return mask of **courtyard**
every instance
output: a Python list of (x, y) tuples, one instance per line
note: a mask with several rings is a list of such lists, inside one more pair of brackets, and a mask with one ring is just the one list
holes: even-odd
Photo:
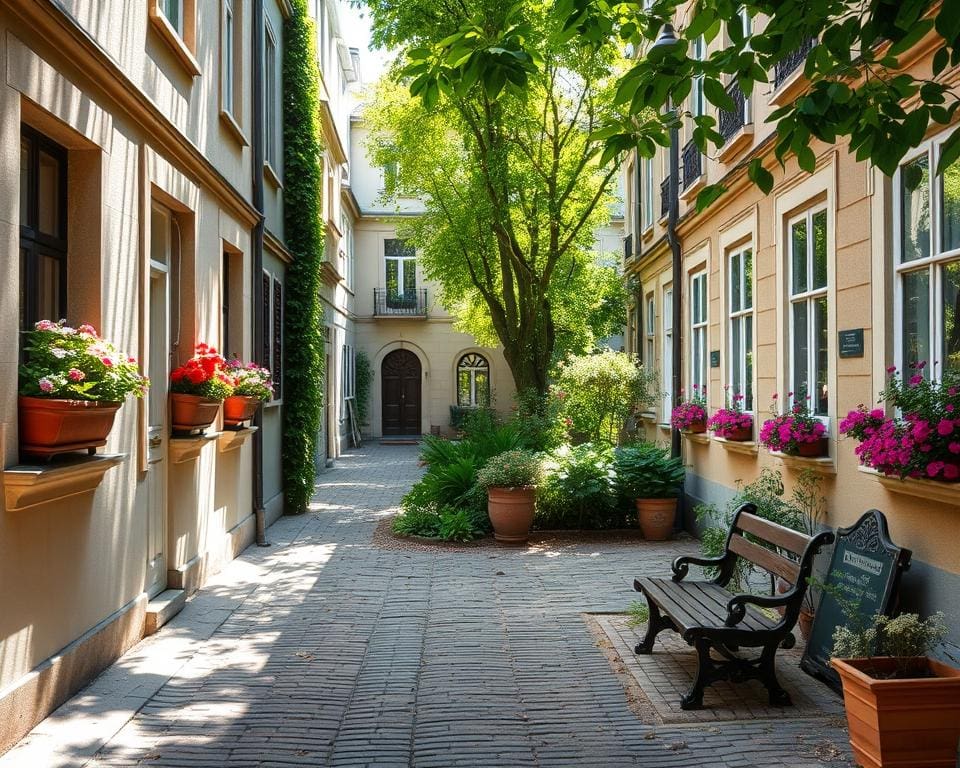
[[(334, 469), (320, 476), (315, 501), (306, 515), (282, 518), (268, 530), (269, 548), (251, 547), (205, 585), (174, 620), (132, 650), (43, 722), (0, 760), (0, 768), (74, 766), (258, 766), (632, 766), (790, 766), (850, 765), (842, 718), (825, 706), (725, 718), (721, 710), (680, 722), (659, 723), (656, 706), (638, 707), (619, 665), (590, 626), (619, 620), (586, 614), (621, 614), (636, 597), (630, 585), (637, 574), (665, 574), (674, 555), (696, 551), (696, 542), (575, 541), (573, 536), (533, 538), (529, 547), (402, 545), (377, 525), (395, 512), (401, 496), (419, 475), (416, 446), (369, 445), (345, 455)], [(678, 646), (668, 644), (646, 661), (667, 670)], [(779, 668), (796, 661), (783, 654)]]

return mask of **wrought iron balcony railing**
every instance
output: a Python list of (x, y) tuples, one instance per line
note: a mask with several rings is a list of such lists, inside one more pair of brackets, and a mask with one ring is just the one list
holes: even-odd
[(661, 201), (660, 216), (663, 217), (668, 215), (670, 202), (669, 198), (670, 192), (669, 185), (670, 181), (669, 176), (662, 181), (660, 186), (661, 196)]
[(702, 155), (696, 144), (691, 140), (683, 147), (681, 160), (683, 188), (687, 190), (702, 174)]
[(419, 289), (401, 294), (392, 290), (381, 288), (374, 288), (374, 316), (381, 317), (427, 317), (427, 294), (426, 289)]
[(633, 256), (633, 235), (628, 235), (623, 238), (624, 252), (624, 261), (631, 259)]
[(774, 71), (774, 87), (777, 88), (785, 82), (790, 76), (795, 71), (804, 64), (807, 55), (817, 42), (816, 38), (810, 38), (796, 49), (788, 54), (785, 58), (775, 64)]
[(735, 105), (735, 109), (732, 113), (724, 110), (719, 111), (719, 132), (727, 141), (741, 130), (747, 122), (746, 105), (746, 98), (738, 82), (734, 80), (726, 89), (727, 94), (731, 97)]

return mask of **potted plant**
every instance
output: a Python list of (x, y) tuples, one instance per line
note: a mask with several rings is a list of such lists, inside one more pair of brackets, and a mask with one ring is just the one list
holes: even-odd
[(536, 488), (541, 476), (542, 461), (539, 455), (531, 451), (519, 449), (504, 452), (492, 457), (477, 473), (477, 484), (488, 492), (488, 512), (496, 541), (510, 545), (521, 545), (527, 541), (534, 517)]
[(673, 532), (678, 498), (681, 492), (685, 476), (685, 470), (680, 457), (670, 458), (668, 449), (658, 447), (652, 444), (641, 444), (634, 446), (619, 448), (614, 456), (614, 470), (617, 486), (622, 496), (634, 500), (640, 526), (645, 539), (657, 541), (666, 540)]
[(232, 380), (225, 367), (225, 359), (212, 347), (201, 342), (195, 346), (195, 355), (185, 363), (171, 372), (170, 396), (171, 408), (171, 419), (173, 432), (190, 434), (204, 430), (215, 421), (221, 402), (233, 392)]
[(751, 440), (753, 434), (753, 416), (743, 412), (744, 395), (737, 393), (733, 394), (732, 398), (727, 399), (728, 387), (724, 387), (725, 391), (725, 406), (715, 411), (708, 421), (707, 426), (718, 437), (731, 441), (742, 442)]
[(851, 745), (856, 761), (866, 768), (882, 768), (886, 766), (925, 766), (931, 768), (955, 768), (960, 737), (960, 670), (929, 657), (929, 653), (945, 638), (947, 631), (942, 612), (923, 621), (915, 614), (902, 614), (894, 619), (878, 615), (866, 626), (838, 627), (835, 633), (831, 665), (841, 677)]
[(694, 394), (690, 400), (683, 400), (684, 391), (681, 390), (681, 401), (672, 409), (671, 424), (676, 429), (691, 433), (705, 433), (707, 426), (706, 395), (706, 385), (701, 388), (698, 384), (693, 385)]
[(26, 336), (26, 362), (19, 370), (19, 435), (21, 452), (27, 455), (48, 456), (71, 451), (86, 449), (91, 453), (104, 444), (113, 424), (116, 413), (127, 395), (142, 396), (148, 381), (140, 374), (136, 359), (121, 352), (110, 342), (100, 338), (92, 325), (84, 324), (75, 329), (60, 321), (41, 320)]
[(238, 429), (246, 422), (253, 418), (261, 404), (271, 399), (274, 395), (271, 373), (268, 369), (259, 366), (255, 363), (243, 364), (238, 358), (227, 363), (226, 371), (232, 381), (233, 389), (231, 394), (224, 399), (224, 425), (229, 428)]
[(880, 393), (879, 402), (888, 404), (895, 416), (888, 417), (883, 408), (868, 409), (862, 404), (842, 420), (839, 427), (841, 433), (853, 437), (859, 441), (855, 451), (862, 465), (875, 469), (882, 474), (902, 478), (921, 478), (946, 482), (960, 482), (960, 374), (946, 370), (939, 381), (925, 377), (926, 363), (911, 364), (912, 373), (905, 384), (895, 367), (888, 368), (889, 379), (886, 389)]
[[(771, 451), (810, 458), (826, 456), (828, 449), (825, 426), (817, 417), (810, 413), (807, 403), (809, 396), (802, 400), (794, 400), (794, 404), (784, 413), (778, 413), (778, 395), (774, 393), (771, 408), (772, 417), (764, 422), (760, 430), (759, 441)], [(794, 398), (791, 391), (786, 397)]]

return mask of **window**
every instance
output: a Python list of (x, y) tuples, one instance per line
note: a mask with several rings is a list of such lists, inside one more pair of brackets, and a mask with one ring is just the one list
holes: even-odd
[(397, 184), (399, 171), (399, 164), (395, 159), (385, 164), (382, 169), (383, 183), (382, 189), (385, 195), (391, 197), (396, 195)]
[[(704, 93), (704, 81), (702, 76), (698, 76), (694, 78), (691, 88), (691, 96), (690, 111), (695, 118), (704, 115), (706, 105)], [(693, 43), (691, 58), (698, 61), (704, 60), (705, 56), (706, 46), (702, 34)]]
[(158, 0), (158, 6), (160, 11), (179, 36), (184, 37), (184, 7), (183, 0)]
[(790, 380), (795, 402), (807, 398), (811, 413), (822, 416), (828, 415), (829, 405), (828, 374), (828, 298), (827, 213), (825, 208), (805, 212), (789, 222), (790, 322)]
[(649, 370), (655, 367), (655, 301), (652, 293), (647, 295), (646, 302), (645, 329), (646, 341), (644, 363)]
[(274, 399), (282, 399), (283, 365), (283, 343), (284, 339), (283, 328), (285, 308), (283, 286), (279, 279), (265, 270), (262, 274), (262, 296), (261, 313), (263, 328), (261, 355), (262, 364), (271, 370), (274, 387)]
[(730, 253), (728, 261), (729, 297), (729, 374), (728, 381), (731, 395), (743, 395), (743, 410), (753, 412), (753, 306), (752, 285), (753, 277), (752, 248), (742, 248)]
[(222, 331), (221, 352), (226, 358), (236, 357), (232, 348), (233, 340), (231, 336), (231, 271), (230, 267), (231, 255), (228, 251), (224, 251), (222, 255), (221, 284), (221, 325)]
[(642, 225), (644, 230), (652, 225), (654, 220), (654, 162), (652, 157), (643, 159)]
[(59, 320), (67, 315), (67, 151), (26, 126), (21, 133), (20, 158), (20, 316), (21, 328), (26, 330), (42, 319)]
[(242, 69), (237, 63), (243, 61), (242, 34), (242, 0), (223, 0), (221, 44), (221, 110), (231, 116), (239, 126), (242, 110), (241, 98), (242, 92)]
[(924, 375), (940, 377), (944, 372), (960, 370), (960, 260), (960, 164), (953, 163), (939, 178), (930, 173), (938, 158), (939, 147), (936, 143), (926, 146), (924, 153), (901, 166), (895, 179), (895, 265), (897, 273), (897, 316), (898, 361), (902, 369), (925, 360)]
[(460, 358), (457, 368), (457, 404), (461, 407), (487, 407), (490, 403), (490, 396), (489, 363), (483, 356), (475, 353), (467, 353)]
[(411, 302), (416, 306), (416, 290), (417, 286), (416, 273), (416, 252), (413, 246), (400, 239), (386, 239), (384, 242), (385, 272), (387, 295), (387, 306), (391, 308), (401, 308)]
[(691, 354), (690, 381), (691, 387), (696, 387), (695, 391), (704, 392), (707, 384), (707, 356), (708, 352), (707, 325), (707, 273), (703, 271), (692, 276), (690, 281), (691, 295), (691, 339), (690, 344)]
[(662, 423), (669, 423), (672, 415), (673, 381), (673, 294), (672, 287), (666, 287), (663, 292), (662, 313), (663, 341), (662, 352), (662, 368), (661, 373), (663, 385), (663, 410), (661, 417)]
[(276, 174), (280, 168), (279, 147), (279, 86), (278, 77), (279, 73), (276, 37), (268, 20), (265, 20), (264, 83), (265, 159)]
[(343, 344), (341, 350), (341, 391), (342, 395), (341, 410), (341, 418), (346, 418), (348, 412), (346, 400), (355, 398), (356, 394), (355, 387), (355, 350), (351, 345)]

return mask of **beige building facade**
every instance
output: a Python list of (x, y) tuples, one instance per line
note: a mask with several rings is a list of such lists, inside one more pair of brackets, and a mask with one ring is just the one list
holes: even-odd
[[(933, 132), (892, 179), (854, 158), (844, 146), (811, 145), (817, 159), (814, 173), (802, 172), (792, 156), (782, 170), (770, 156), (764, 164), (776, 177), (772, 192), (765, 196), (745, 178), (748, 159), (771, 154), (769, 113), (803, 92), (802, 52), (782, 64), (745, 100), (734, 83), (727, 88), (739, 111), (718, 115), (719, 129), (728, 142), (715, 156), (704, 158), (681, 130), (680, 217), (678, 232), (682, 248), (683, 274), (674, 276), (666, 237), (667, 151), (647, 160), (630, 155), (624, 163), (627, 238), (624, 265), (634, 287), (627, 346), (663, 374), (664, 391), (669, 391), (673, 333), (682, 333), (683, 386), (707, 385), (709, 413), (724, 406), (725, 391), (742, 394), (754, 420), (754, 442), (733, 444), (710, 436), (684, 436), (683, 453), (688, 465), (687, 524), (692, 526), (692, 506), (703, 501), (723, 507), (741, 484), (753, 481), (767, 466), (780, 472), (789, 491), (803, 469), (820, 474), (830, 527), (850, 525), (869, 508), (885, 512), (894, 542), (913, 550), (914, 563), (903, 582), (903, 607), (929, 612), (940, 609), (955, 618), (960, 610), (960, 551), (953, 545), (960, 511), (960, 491), (955, 484), (883, 478), (859, 466), (854, 441), (839, 435), (838, 423), (861, 403), (875, 403), (892, 364), (902, 370), (920, 358), (949, 364), (954, 356), (957, 252), (948, 236), (958, 225), (951, 170), (943, 183), (932, 174), (941, 144), (951, 131)], [(830, 456), (818, 460), (773, 455), (755, 441), (776, 392), (782, 400), (791, 391), (811, 394), (810, 405), (827, 429)], [(669, 442), (670, 398), (665, 396), (657, 409), (645, 416), (645, 432), (650, 439)], [(699, 188), (723, 180), (729, 190), (707, 210), (697, 215), (694, 201)], [(863, 348), (840, 356), (839, 332), (862, 333)], [(907, 67), (929, 67), (930, 47), (922, 42), (905, 58)], [(672, 328), (671, 306), (680, 297), (683, 327)], [(695, 85), (689, 109), (706, 109)], [(952, 641), (960, 641), (955, 620)]]

